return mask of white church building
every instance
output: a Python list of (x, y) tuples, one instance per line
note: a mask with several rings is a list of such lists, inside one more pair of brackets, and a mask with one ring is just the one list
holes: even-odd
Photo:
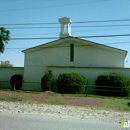
[(23, 51), (23, 52), (25, 56), (24, 64), (23, 81), (23, 89), (26, 90), (42, 91), (40, 82), (43, 76), (48, 70), (52, 70), (56, 81), (58, 76), (58, 75), (62, 73), (67, 73), (72, 72), (82, 74), (88, 81), (89, 85), (93, 85), (95, 84), (95, 80), (99, 74), (107, 73), (112, 72), (124, 73), (125, 75), (129, 75), (127, 71), (128, 70), (124, 70), (124, 64), (125, 58), (127, 54), (127, 51), (115, 48), (97, 43), (90, 41), (81, 39), (71, 36), (71, 26), (72, 22), (69, 18), (65, 17), (59, 19), (61, 26), (59, 37), (59, 39), (54, 41), (37, 46), (24, 50)]

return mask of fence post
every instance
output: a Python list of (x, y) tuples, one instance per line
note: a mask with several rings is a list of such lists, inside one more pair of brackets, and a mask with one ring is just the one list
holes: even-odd
[(49, 87), (49, 91), (51, 91), (51, 84)]
[(85, 89), (86, 93), (86, 97), (87, 95), (87, 84)]

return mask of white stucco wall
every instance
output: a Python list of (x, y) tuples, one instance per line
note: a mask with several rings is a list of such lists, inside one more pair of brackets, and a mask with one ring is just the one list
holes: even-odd
[[(26, 57), (25, 61), (25, 65), (39, 65), (46, 66), (50, 65), (55, 66), (73, 66), (92, 67), (124, 67), (124, 61), (126, 54), (118, 51), (105, 49), (95, 45), (86, 45), (81, 43), (70, 41), (67, 42), (58, 44), (58, 45), (47, 47), (49, 48), (41, 48), (38, 50), (30, 52), (25, 53)], [(70, 44), (74, 44), (74, 62), (70, 62)]]
[[(25, 57), (24, 76), (24, 82), (23, 89), (28, 90), (36, 90), (41, 91), (40, 82), (42, 77), (48, 69), (47, 66), (64, 66), (83, 67), (124, 67), (124, 61), (126, 54), (123, 52), (116, 50), (103, 48), (97, 45), (88, 45), (71, 40), (69, 41), (57, 44), (53, 46), (43, 47), (39, 47), (41, 48), (35, 50), (25, 52)], [(70, 62), (70, 44), (74, 44), (74, 62)], [(76, 69), (78, 68), (72, 70), (75, 72), (84, 73), (84, 70), (82, 69)], [(57, 74), (61, 69), (58, 68), (57, 73), (55, 70), (54, 74)], [(92, 73), (91, 75), (95, 73), (92, 69)], [(90, 78), (90, 83), (92, 82)], [(62, 70), (64, 70), (63, 67)], [(72, 71), (69, 69), (68, 69), (68, 70)]]
[[(88, 91), (90, 92), (94, 92), (95, 82), (95, 81), (100, 74), (113, 73), (113, 72), (122, 74), (127, 76), (130, 77), (130, 68), (111, 68), (95, 67), (75, 67), (77, 68), (71, 67), (55, 67), (49, 66), (51, 67), (47, 67), (46, 73), (48, 70), (52, 70), (53, 73), (55, 78), (55, 82), (57, 81), (58, 77), (59, 74), (66, 73), (72, 73), (72, 72), (80, 74), (84, 76), (88, 81), (88, 85), (90, 85), (92, 89)], [(24, 88), (22, 89), (27, 90), (42, 91), (40, 83), (40, 80), (42, 76), (41, 74), (39, 77), (39, 80), (35, 77), (35, 80), (31, 80), (33, 81), (27, 83), (25, 82), (24, 84)], [(36, 80), (37, 79), (37, 82)]]
[(31, 90), (38, 91), (42, 91), (40, 84), (41, 80), (41, 79), (47, 70), (48, 69), (44, 66), (39, 66), (41, 65), (37, 66), (37, 67), (32, 65), (32, 67), (31, 65), (27, 66), (24, 68), (23, 85), (23, 88), (22, 86), (23, 90)]
[(113, 73), (113, 72), (116, 73), (122, 74), (129, 77), (130, 79), (130, 68), (111, 68), (95, 67), (89, 67), (91, 68), (87, 67), (89, 68), (81, 67), (77, 68), (71, 67), (48, 67), (48, 70), (52, 70), (53, 73), (55, 77), (55, 81), (57, 81), (58, 77), (59, 74), (66, 73), (74, 73), (72, 72), (77, 73), (83, 75), (88, 81), (88, 85), (90, 86), (91, 90), (88, 91), (91, 92), (91, 93), (95, 91), (94, 86), (95, 88), (95, 81), (100, 74)]
[(13, 75), (18, 74), (23, 75), (23, 69), (25, 68), (21, 67), (8, 67), (2, 68), (4, 67), (1, 68), (0, 66), (0, 88), (6, 88), (10, 89), (11, 88), (10, 79)]

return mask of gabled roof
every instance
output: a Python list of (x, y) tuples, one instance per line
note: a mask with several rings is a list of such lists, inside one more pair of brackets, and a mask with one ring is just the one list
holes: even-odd
[(112, 47), (105, 45), (90, 41), (82, 39), (75, 37), (74, 37), (68, 36), (70, 37), (63, 38), (49, 42), (41, 45), (30, 48), (22, 51), (22, 52), (27, 53), (25, 52), (30, 52), (38, 50), (42, 48), (50, 47), (64, 42), (69, 41), (79, 42), (83, 44), (90, 45), (91, 46), (92, 45), (100, 47), (98, 48), (102, 48), (112, 51), (116, 51), (120, 53), (124, 53), (127, 54), (127, 51), (120, 49)]

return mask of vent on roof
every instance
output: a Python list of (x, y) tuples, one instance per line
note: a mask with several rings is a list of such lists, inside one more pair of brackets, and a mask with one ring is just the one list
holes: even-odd
[(61, 25), (60, 32), (59, 36), (61, 37), (59, 38), (63, 38), (66, 37), (71, 36), (71, 26), (72, 20), (71, 22), (70, 18), (64, 17), (62, 18), (60, 18), (59, 21)]

